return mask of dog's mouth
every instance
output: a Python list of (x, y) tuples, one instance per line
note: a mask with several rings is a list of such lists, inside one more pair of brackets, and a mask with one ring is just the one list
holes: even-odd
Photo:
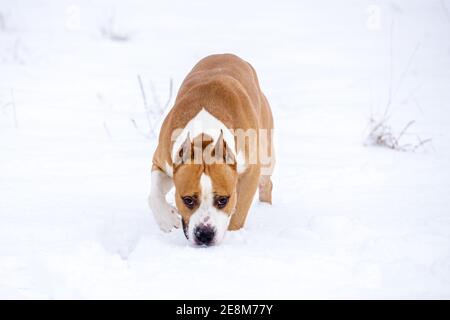
[(187, 240), (189, 240), (188, 229), (188, 224), (184, 221), (186, 220), (182, 219), (182, 225), (184, 234)]
[(196, 246), (213, 246), (221, 243), (223, 239), (228, 228), (229, 219), (227, 219), (226, 224), (222, 223), (222, 224), (211, 223), (210, 219), (202, 219), (203, 222), (197, 223), (191, 219), (187, 219), (187, 222), (183, 217), (181, 220), (182, 224), (183, 232), (187, 240), (192, 244)]

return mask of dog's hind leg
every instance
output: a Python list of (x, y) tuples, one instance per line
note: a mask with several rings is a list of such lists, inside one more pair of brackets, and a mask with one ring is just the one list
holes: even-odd
[(264, 202), (272, 204), (272, 188), (273, 186), (270, 175), (261, 175), (259, 179), (259, 201)]
[(272, 112), (267, 99), (264, 94), (261, 93), (261, 107), (263, 111), (262, 114), (262, 128), (265, 129), (260, 131), (260, 151), (264, 151), (260, 154), (261, 168), (261, 175), (259, 178), (259, 201), (272, 204), (272, 189), (273, 185), (271, 180), (271, 176), (273, 172), (276, 160), (275, 158), (273, 128), (274, 129)]

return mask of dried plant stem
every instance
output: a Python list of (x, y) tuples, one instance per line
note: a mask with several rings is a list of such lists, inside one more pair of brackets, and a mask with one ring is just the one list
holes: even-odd
[(147, 134), (140, 130), (137, 123), (134, 119), (130, 119), (133, 125), (139, 133), (149, 138), (150, 138), (156, 135), (155, 129), (156, 125), (161, 118), (167, 108), (168, 108), (172, 98), (173, 90), (173, 79), (170, 78), (168, 99), (164, 105), (161, 104), (157, 94), (155, 86), (150, 82), (150, 86), (152, 94), (153, 104), (149, 105), (147, 97), (141, 76), (139, 75), (137, 76), (143, 102), (144, 109), (147, 121), (148, 128), (148, 132)]
[(145, 90), (142, 81), (141, 76), (139, 75), (137, 76), (143, 101), (145, 112), (149, 128), (153, 127), (152, 126), (150, 116), (151, 111), (149, 105), (148, 106)]

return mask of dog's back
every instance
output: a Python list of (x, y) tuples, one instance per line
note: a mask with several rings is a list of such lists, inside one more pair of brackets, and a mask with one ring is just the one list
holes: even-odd
[(244, 91), (248, 96), (252, 107), (259, 108), (261, 98), (260, 93), (261, 92), (256, 74), (252, 66), (247, 62), (235, 55), (231, 54), (216, 54), (204, 58), (197, 63), (186, 77), (181, 86), (181, 89), (178, 96), (181, 96), (187, 92), (195, 86), (202, 84), (209, 84), (213, 86), (219, 81), (222, 86), (240, 91)]
[[(164, 150), (171, 149), (170, 139), (174, 130), (185, 127), (188, 122), (204, 109), (231, 129), (257, 129), (273, 130), (273, 120), (269, 105), (259, 86), (255, 70), (250, 64), (237, 56), (232, 54), (217, 54), (206, 57), (198, 62), (186, 77), (180, 87), (174, 106), (163, 123), (159, 141), (160, 145), (164, 145)], [(158, 151), (154, 155), (161, 156)]]

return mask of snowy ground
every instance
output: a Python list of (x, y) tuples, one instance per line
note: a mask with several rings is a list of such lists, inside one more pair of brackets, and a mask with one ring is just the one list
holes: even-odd
[[(0, 298), (431, 298), (450, 298), (450, 0), (378, 1), (282, 1), (159, 1), (16, 1), (0, 0)], [(276, 170), (273, 207), (255, 202), (245, 229), (228, 234), (223, 246), (197, 249), (188, 245), (181, 231), (165, 234), (159, 231), (146, 204), (149, 185), (151, 156), (156, 142), (141, 135), (130, 121), (132, 117), (143, 132), (148, 128), (136, 75), (141, 74), (151, 101), (150, 81), (162, 105), (167, 98), (170, 77), (176, 90), (184, 77), (197, 60), (210, 53), (233, 52), (254, 64), (275, 115), (278, 161)], [(390, 123), (397, 134), (410, 119), (416, 121), (404, 137), (404, 143), (432, 137), (432, 143), (412, 154), (363, 145), (369, 116), (382, 114), (391, 96)], [(110, 30), (125, 42), (102, 35), (101, 29)]]

